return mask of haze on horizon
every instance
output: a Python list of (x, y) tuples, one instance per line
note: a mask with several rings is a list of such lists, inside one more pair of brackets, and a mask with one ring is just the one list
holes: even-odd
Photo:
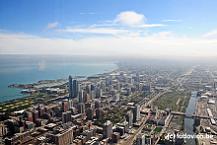
[(189, 58), (215, 58), (217, 55), (217, 16), (215, 12), (217, 1), (213, 0), (184, 0), (180, 1), (172, 0), (166, 0), (162, 1), (154, 0), (139, 1), (121, 0), (102, 1), (98, 0), (88, 1), (83, 0), (69, 1), (65, 0), (61, 1), (57, 0), (47, 1), (42, 0), (34, 1), (23, 0), (19, 1), (5, 0), (0, 1), (0, 55), (9, 54), (57, 55), (88, 55), (111, 56), (123, 56), (165, 58), (178, 58), (182, 59)]

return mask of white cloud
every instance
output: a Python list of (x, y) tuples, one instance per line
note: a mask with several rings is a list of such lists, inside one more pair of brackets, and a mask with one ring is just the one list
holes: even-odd
[(141, 25), (145, 23), (146, 19), (144, 15), (139, 13), (137, 13), (133, 11), (126, 11), (122, 12), (116, 16), (116, 19), (114, 21), (121, 24), (129, 26)]
[(141, 25), (136, 26), (139, 28), (148, 28), (161, 27), (168, 26), (164, 24), (143, 24)]
[(164, 24), (149, 24), (145, 23), (146, 21), (145, 15), (137, 13), (133, 11), (125, 11), (118, 14), (115, 19), (111, 20), (104, 21), (100, 23), (93, 24), (88, 26), (74, 26), (68, 27), (61, 29), (57, 29), (58, 32), (78, 33), (85, 34), (100, 34), (115, 35), (126, 34), (131, 35), (137, 33), (141, 33), (139, 32), (145, 31), (144, 28), (151, 28), (167, 26)]
[(56, 21), (56, 22), (49, 23), (47, 26), (48, 29), (53, 29), (58, 27), (59, 23), (59, 22)]
[(204, 38), (213, 39), (217, 39), (217, 29), (213, 30), (204, 34), (203, 36)]
[(69, 27), (64, 29), (60, 29), (57, 31), (62, 32), (78, 33), (84, 33), (97, 34), (101, 34), (116, 35), (126, 33), (129, 31), (122, 29), (111, 28), (103, 27), (102, 28), (100, 27)]
[(181, 58), (185, 56), (188, 57), (206, 57), (217, 56), (217, 40), (212, 40), (201, 38), (196, 38), (180, 37), (170, 32), (162, 32), (150, 34), (146, 36), (136, 35), (121, 35), (118, 37), (105, 37), (95, 36), (77, 39), (52, 38), (45, 38), (34, 36), (22, 34), (10, 34), (0, 33), (0, 54), (64, 54), (78, 54), (95, 55), (126, 56), (159, 57), (175, 58), (179, 57)]

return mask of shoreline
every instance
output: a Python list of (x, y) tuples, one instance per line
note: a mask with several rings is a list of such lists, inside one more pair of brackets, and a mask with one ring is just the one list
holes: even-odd
[[(62, 77), (61, 79), (57, 78), (59, 79), (47, 80), (40, 80), (36, 82), (25, 84), (19, 84), (13, 83), (15, 84), (11, 84), (7, 87), (11, 88), (22, 89), (31, 89), (35, 87), (33, 86), (39, 85), (43, 85), (43, 84), (48, 82), (51, 83), (61, 81), (66, 81), (66, 83), (68, 82), (67, 79), (63, 79)], [(95, 77), (108, 74), (112, 73), (118, 70), (119, 68), (118, 64), (116, 63), (114, 64), (118, 67), (112, 70), (107, 70), (108, 72), (97, 73), (93, 75), (86, 76), (82, 75), (75, 76), (72, 78), (80, 79), (87, 80), (91, 78), (91, 77)], [(21, 98), (18, 98), (4, 101), (0, 102), (0, 105), (5, 105), (17, 102), (18, 101), (22, 101), (28, 99), (32, 99), (31, 93), (23, 93), (21, 92), (19, 93), (25, 95)], [(102, 71), (107, 71), (105, 70), (104, 70)]]

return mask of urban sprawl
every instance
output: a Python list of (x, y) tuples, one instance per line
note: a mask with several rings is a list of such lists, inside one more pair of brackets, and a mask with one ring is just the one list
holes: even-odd
[[(208, 145), (217, 144), (217, 123), (216, 125), (217, 114), (216, 87), (217, 67), (211, 66), (202, 66), (196, 65), (192, 66), (164, 65), (131, 65), (121, 64), (119, 68), (111, 72), (88, 77), (69, 76), (67, 80), (62, 79), (58, 80), (46, 80), (31, 84), (13, 84), (9, 87), (21, 88), (26, 97), (10, 101), (0, 103), (0, 144), (11, 145), (75, 145), (110, 145), (114, 144), (119, 145), (181, 145), (187, 142), (186, 138), (181, 138), (177, 136), (185, 133), (185, 119), (188, 118), (193, 120), (194, 135), (205, 136), (209, 135), (210, 138), (195, 138), (196, 143), (200, 145)], [(195, 109), (192, 113), (185, 112), (189, 102), (193, 98), (196, 104), (192, 105)]]

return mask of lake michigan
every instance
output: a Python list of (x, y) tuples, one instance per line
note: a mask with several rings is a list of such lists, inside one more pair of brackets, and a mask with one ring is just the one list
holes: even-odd
[(8, 86), (15, 83), (18, 84), (34, 83), (40, 80), (64, 79), (67, 79), (69, 75), (76, 76), (91, 76), (93, 75), (111, 71), (118, 68), (115, 62), (111, 60), (107, 60), (102, 57), (78, 56), (57, 56), (59, 55), (51, 56), (27, 55), (0, 55), (0, 102), (8, 101), (14, 99), (21, 98), (24, 96), (20, 93), (20, 89), (13, 88), (9, 88)]

